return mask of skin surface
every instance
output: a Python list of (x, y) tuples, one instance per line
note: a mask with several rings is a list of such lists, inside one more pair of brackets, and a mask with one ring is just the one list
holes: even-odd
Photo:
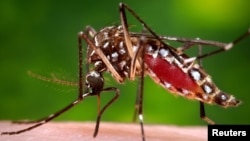
[[(27, 141), (32, 141), (36, 140), (43, 141), (70, 141), (68, 140), (77, 141), (106, 141), (104, 140), (113, 141), (111, 140), (118, 141), (140, 141), (141, 139), (140, 132), (140, 128), (139, 124), (121, 123), (113, 123), (101, 122), (100, 126), (99, 133), (96, 138), (93, 138), (93, 134), (95, 125), (95, 123), (91, 122), (51, 122), (42, 126), (27, 132), (21, 134), (15, 135), (0, 135), (0, 141), (20, 141), (18, 140)], [(207, 128), (204, 126), (176, 126), (154, 125), (145, 125), (146, 140), (151, 141), (165, 141), (169, 140), (174, 141), (207, 141)], [(27, 127), (27, 125), (16, 125), (12, 124), (8, 121), (0, 121), (0, 132), (7, 131), (11, 131), (21, 129)]]

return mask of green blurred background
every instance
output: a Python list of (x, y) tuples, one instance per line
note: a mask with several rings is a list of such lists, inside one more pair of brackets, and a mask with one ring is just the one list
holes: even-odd
[[(60, 109), (73, 101), (77, 96), (77, 89), (73, 87), (61, 86), (35, 79), (26, 74), (28, 70), (47, 76), (54, 74), (59, 78), (73, 81), (77, 81), (77, 33), (89, 24), (97, 30), (114, 23), (119, 23), (118, 0), (103, 1), (85, 0), (58, 1), (42, 0), (33, 1), (29, 0), (0, 0), (0, 7), (0, 109), (0, 120), (37, 119), (48, 115)], [(225, 42), (231, 41), (247, 30), (250, 26), (250, 0), (191, 0), (187, 1), (181, 0), (177, 0), (140, 1), (128, 0), (124, 1), (149, 24), (151, 28), (159, 34), (193, 38), (199, 37), (203, 39), (215, 40)], [(243, 104), (236, 108), (225, 109), (218, 106), (206, 105), (206, 111), (208, 116), (216, 122), (222, 124), (250, 124), (250, 92), (249, 87), (250, 57), (249, 53), (250, 49), (250, 36), (231, 50), (202, 60), (204, 67), (213, 78), (215, 82), (221, 89), (234, 95), (243, 101)], [(150, 78), (146, 77), (145, 87), (144, 112), (145, 124), (203, 125), (207, 125), (199, 117), (199, 103), (196, 101), (191, 101), (181, 97), (177, 97), (170, 94), (164, 89), (154, 83)], [(137, 83), (128, 81), (124, 84), (120, 85), (115, 82), (108, 74), (106, 78), (107, 81), (106, 86), (115, 86), (121, 89), (121, 96), (103, 115), (103, 121), (122, 122), (132, 122)], [(95, 121), (97, 112), (97, 101), (95, 97), (89, 97), (80, 104), (56, 119), (62, 121)], [(132, 16), (128, 16), (129, 24), (141, 26)], [(111, 98), (112, 94), (102, 95), (102, 104)], [(192, 57), (197, 55), (197, 50), (188, 51)], [(205, 49), (205, 51), (209, 51), (210, 47)]]

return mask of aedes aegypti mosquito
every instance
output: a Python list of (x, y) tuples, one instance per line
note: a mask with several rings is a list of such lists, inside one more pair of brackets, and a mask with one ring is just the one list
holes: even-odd
[[(78, 42), (79, 56), (78, 60), (79, 66), (78, 70), (79, 75), (78, 86), (78, 98), (67, 106), (55, 113), (49, 116), (36, 121), (20, 121), (20, 123), (34, 123), (34, 125), (21, 130), (8, 132), (2, 132), (1, 135), (11, 135), (25, 132), (42, 125), (57, 117), (79, 103), (85, 98), (89, 96), (97, 96), (98, 100), (98, 114), (96, 122), (96, 125), (93, 136), (96, 137), (98, 133), (101, 117), (105, 110), (119, 97), (120, 93), (119, 89), (115, 87), (110, 87), (104, 88), (104, 83), (103, 72), (109, 72), (117, 82), (122, 83), (127, 79), (133, 80), (138, 77), (139, 79), (139, 85), (135, 105), (135, 114), (138, 116), (141, 128), (142, 140), (145, 141), (145, 135), (143, 125), (143, 94), (144, 78), (145, 74), (149, 75), (155, 82), (171, 92), (190, 99), (195, 99), (200, 101), (200, 117), (209, 124), (216, 124), (212, 120), (207, 117), (205, 113), (204, 103), (211, 104), (216, 104), (223, 107), (237, 106), (241, 102), (235, 98), (235, 97), (220, 90), (215, 84), (210, 77), (202, 67), (200, 61), (203, 58), (229, 50), (237, 43), (250, 34), (250, 29), (230, 43), (225, 43), (206, 40), (181, 38), (162, 36), (157, 35), (130, 7), (123, 3), (119, 3), (119, 8), (121, 25), (117, 26), (109, 26), (104, 28), (97, 32), (93, 28), (88, 25), (84, 31), (79, 32), (78, 37)], [(217, 50), (204, 54), (200, 52), (198, 56), (190, 57), (183, 52), (186, 50), (196, 45), (199, 47), (207, 45), (211, 45), (219, 48)], [(126, 16), (126, 12), (128, 12), (136, 18), (143, 26), (147, 33), (143, 32), (130, 32), (128, 29), (128, 25)], [(100, 95), (105, 91), (110, 91), (114, 92), (114, 96), (104, 107), (100, 108)], [(87, 73), (83, 73), (83, 57), (82, 39), (87, 43), (86, 67)], [(174, 41), (183, 43), (183, 47), (175, 48), (171, 47), (166, 41)]]

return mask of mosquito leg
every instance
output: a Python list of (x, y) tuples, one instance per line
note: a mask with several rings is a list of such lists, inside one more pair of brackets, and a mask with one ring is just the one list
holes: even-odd
[(138, 81), (137, 92), (135, 103), (135, 107), (132, 121), (135, 122), (137, 121), (138, 112), (139, 106), (139, 92), (140, 88), (140, 84)]
[[(211, 56), (218, 53), (230, 50), (230, 49), (238, 43), (245, 38), (250, 35), (250, 29), (249, 27), (248, 31), (243, 34), (237, 38), (233, 41), (225, 45), (224, 47), (217, 50), (213, 51), (212, 52), (197, 56), (197, 59), (205, 58), (206, 57)], [(217, 46), (217, 44), (214, 44), (214, 46)]]
[(121, 10), (124, 14), (121, 15), (125, 15), (125, 8), (139, 21), (142, 25), (143, 23), (143, 25), (154, 37), (160, 41), (161, 41), (161, 40), (157, 34), (152, 30), (151, 30), (147, 24), (135, 13), (132, 9), (125, 4), (124, 3), (120, 3), (119, 7), (120, 5), (120, 12)]
[(87, 93), (83, 95), (81, 99), (79, 99), (79, 98), (72, 103), (67, 106), (59, 111), (47, 117), (40, 120), (39, 121), (39, 122), (34, 125), (24, 129), (16, 131), (6, 132), (2, 132), (1, 135), (9, 135), (18, 134), (31, 130), (44, 124), (48, 122), (57, 117), (68, 110), (82, 101), (83, 99), (84, 98), (90, 95), (88, 94), (90, 93)]
[[(202, 46), (200, 45), (198, 45), (198, 56), (201, 56), (202, 54)], [(198, 59), (198, 63), (200, 66), (201, 68), (202, 66), (202, 59)]]
[[(201, 100), (199, 103), (200, 117), (200, 118), (209, 124), (215, 124), (215, 122), (211, 120), (211, 119), (206, 116), (205, 111), (205, 107), (203, 102)], [(198, 47), (198, 55), (201, 56), (202, 54), (202, 47), (200, 44)], [(202, 66), (202, 59), (198, 59), (198, 63), (200, 66), (201, 68)]]
[[(82, 40), (81, 33), (82, 33), (84, 32), (80, 32), (78, 35), (78, 74), (79, 80), (77, 81), (79, 81), (78, 85), (79, 89), (78, 96), (80, 99), (83, 93), (83, 89), (86, 94), (89, 90), (84, 84), (83, 78), (86, 74), (87, 73), (89, 72), (89, 62), (88, 64), (87, 60), (89, 53), (88, 54), (89, 49), (87, 49), (86, 53), (85, 51), (85, 55), (83, 55)], [(84, 33), (86, 33), (87, 36), (94, 37), (94, 36), (96, 33), (96, 31), (90, 26), (86, 26)], [(85, 59), (84, 60), (86, 64), (85, 65), (85, 71), (83, 74), (83, 67), (82, 69), (83, 63), (83, 56), (85, 56)]]
[[(93, 38), (97, 32), (96, 33), (95, 29), (90, 26), (86, 26), (84, 33), (85, 33), (89, 36), (87, 37)], [(85, 63), (85, 74), (89, 72), (90, 71), (89, 68), (89, 64), (87, 60), (88, 60), (90, 53), (89, 51), (91, 50), (88, 48), (87, 47), (86, 52), (83, 56), (86, 56), (84, 62), (85, 60), (86, 65)], [(80, 37), (79, 35), (78, 38)]]
[[(83, 52), (81, 38), (78, 37), (78, 47), (79, 51), (78, 58), (79, 56), (78, 61), (78, 65), (79, 81), (78, 85), (79, 89), (78, 96), (79, 99), (82, 99), (83, 89), (84, 85), (82, 84), (84, 83), (83, 80), (83, 72), (82, 74), (83, 68), (82, 70), (83, 58), (82, 60)], [(42, 119), (31, 121), (13, 121), (13, 123), (20, 124), (24, 124), (37, 123), (43, 121), (45, 121), (43, 120), (47, 118), (42, 118)], [(35, 74), (31, 72), (28, 73), (32, 75), (34, 76), (34, 75), (40, 79), (47, 81), (55, 81), (52, 79), (48, 78)], [(91, 34), (89, 35), (94, 34), (95, 31), (90, 27), (86, 27), (88, 28), (86, 30)]]
[[(122, 10), (125, 15), (125, 9), (127, 9), (127, 11), (128, 11), (142, 24), (144, 28), (148, 30), (153, 36), (154, 38), (160, 41), (160, 43), (166, 46), (169, 46), (160, 38), (161, 37), (157, 35), (144, 21), (133, 11), (130, 7), (123, 3), (121, 3), (119, 4), (120, 10), (121, 12)], [(182, 62), (182, 59), (180, 59), (180, 56), (179, 56), (173, 52), (171, 48), (170, 50), (169, 50), (178, 61)]]
[(120, 14), (121, 22), (123, 28), (125, 41), (128, 48), (129, 55), (132, 57), (134, 56), (133, 53), (134, 55), (132, 47), (132, 42), (131, 42), (128, 30), (128, 27), (126, 15), (124, 8), (124, 4), (120, 4), (119, 10)]
[[(132, 46), (132, 44), (129, 33), (128, 28), (127, 20), (126, 15), (126, 13), (124, 7), (125, 5), (121, 3), (119, 7), (120, 17), (121, 23), (124, 33), (124, 37), (128, 52), (131, 58), (131, 60), (134, 60), (135, 56)], [(140, 68), (139, 63), (136, 58), (135, 61), (132, 62), (130, 68), (129, 78), (132, 80), (134, 80), (136, 69), (136, 68)], [(133, 67), (134, 66), (136, 67)]]
[[(144, 42), (144, 38), (143, 36), (140, 40), (140, 45), (139, 43), (140, 48), (137, 51), (135, 56), (137, 57), (134, 59), (137, 59), (139, 56), (140, 62), (141, 70), (139, 78), (138, 89), (135, 104), (135, 108), (133, 120), (134, 121), (136, 120), (135, 116), (139, 115), (138, 116), (141, 128), (142, 140), (145, 141), (145, 135), (143, 121), (143, 100), (144, 88), (143, 90), (144, 82), (145, 65), (144, 62), (145, 51)], [(134, 60), (132, 60), (132, 61), (136, 61)]]
[[(159, 36), (160, 39), (164, 40), (175, 41), (179, 42), (184, 43), (184, 47), (178, 48), (178, 50), (183, 51), (191, 47), (194, 47), (194, 45), (208, 45), (217, 47), (220, 48), (216, 50), (202, 55), (197, 56), (198, 60), (199, 59), (214, 55), (215, 54), (229, 50), (242, 40), (248, 36), (250, 35), (250, 27), (247, 31), (233, 41), (229, 43), (225, 43), (213, 41), (205, 40), (200, 40), (199, 38), (195, 39), (192, 39), (177, 37)], [(186, 44), (191, 44), (188, 46), (186, 46)]]
[(202, 40), (198, 38), (194, 39), (180, 37), (164, 36), (160, 36), (159, 35), (160, 39), (164, 40), (173, 41), (177, 41), (177, 42), (189, 44), (194, 45), (208, 45), (215, 46), (220, 48), (224, 48), (224, 46), (228, 45), (225, 43), (215, 41), (207, 40)]
[[(141, 57), (145, 55), (145, 54), (144, 50), (145, 51), (144, 47), (141, 47), (142, 45), (140, 42), (138, 50), (136, 51), (134, 59), (132, 59), (132, 65), (133, 63), (132, 67), (136, 67), (133, 65), (135, 65), (135, 61), (138, 60), (141, 62), (140, 67), (141, 65), (140, 73), (142, 73), (144, 75), (144, 64), (143, 57)], [(139, 112), (140, 103), (141, 95), (140, 97), (141, 89), (141, 82), (140, 80), (141, 78), (144, 79), (144, 76), (142, 76), (140, 76), (140, 77), (137, 88), (137, 93), (135, 103), (135, 108), (133, 118), (133, 122), (135, 122)]]
[[(135, 56), (134, 55), (132, 47), (132, 45), (131, 41), (129, 37), (130, 37), (128, 30), (128, 26), (127, 22), (126, 13), (124, 7), (125, 5), (122, 3), (121, 2), (119, 6), (120, 18), (124, 33), (124, 36), (127, 48), (131, 58), (132, 62), (131, 61), (130, 72), (129, 76), (132, 80), (135, 75), (136, 63), (137, 57)], [(135, 104), (135, 108), (133, 118), (134, 123), (136, 121), (136, 117), (138, 113), (138, 109), (139, 105), (138, 107), (139, 99), (139, 92), (137, 92)], [(139, 88), (138, 89), (139, 91)]]
[(98, 116), (96, 122), (95, 130), (93, 136), (96, 137), (97, 135), (99, 130), (99, 126), (101, 118), (102, 115), (107, 108), (119, 97), (120, 93), (119, 89), (118, 89), (114, 87), (109, 87), (104, 89), (100, 92), (109, 91), (113, 91), (115, 92), (115, 96), (102, 108), (98, 114)]
[[(42, 125), (55, 118), (69, 109), (80, 102), (84, 98), (83, 95), (83, 87), (86, 85), (83, 85), (83, 71), (82, 66), (83, 62), (82, 55), (83, 57), (83, 52), (81, 39), (78, 35), (78, 46), (79, 52), (78, 57), (78, 69), (79, 77), (78, 88), (79, 86), (78, 93), (78, 99), (71, 104), (66, 107), (63, 109), (57, 112), (56, 113), (49, 116), (48, 117), (33, 121), (13, 121), (13, 123), (22, 124), (27, 124), (34, 123), (36, 124), (28, 128), (22, 130), (11, 132), (4, 132), (0, 134), (18, 134), (32, 129)], [(89, 36), (93, 36), (95, 34), (95, 30), (94, 29), (90, 27), (86, 27), (86, 31), (88, 32)], [(37, 75), (34, 76), (39, 76), (40, 79), (45, 80), (53, 80), (51, 79)], [(88, 95), (88, 93), (84, 96)]]
[(81, 99), (82, 99), (83, 88), (85, 87), (83, 79), (83, 67), (82, 69), (83, 65), (83, 58), (82, 60), (83, 55), (82, 42), (81, 37), (82, 36), (78, 35), (78, 80), (79, 78), (78, 82), (79, 80), (78, 87), (79, 87), (78, 92), (78, 98)]
[[(229, 50), (238, 43), (245, 38), (250, 35), (250, 28), (249, 30), (240, 36), (232, 42), (228, 43), (214, 42), (216, 41), (200, 40), (199, 38), (193, 39), (180, 38), (172, 37), (172, 40), (179, 41), (177, 42), (182, 42), (184, 43), (183, 47), (180, 47), (176, 49), (181, 53), (190, 48), (195, 46), (196, 45), (200, 46), (201, 45), (209, 45), (218, 47), (221, 48), (214, 51), (204, 54), (199, 55), (198, 54), (197, 59), (201, 59), (206, 57), (211, 56), (215, 54)], [(166, 37), (160, 37), (160, 38), (170, 40)]]
[[(177, 48), (178, 54), (183, 54), (185, 50), (191, 49), (189, 48), (196, 46), (194, 45), (198, 45), (198, 47), (199, 55), (197, 56), (203, 55), (202, 54), (201, 50), (202, 52), (202, 48), (201, 44), (199, 44), (200, 39), (198, 38), (197, 38), (194, 40), (198, 42), (196, 43), (191, 42), (193, 41), (188, 42), (190, 41), (184, 42), (183, 46)], [(201, 61), (201, 59), (198, 59), (198, 61)]]
[(183, 52), (191, 47), (192, 47), (192, 45), (188, 43), (186, 43), (181, 47), (179, 47), (177, 48), (178, 54), (182, 54)]
[(96, 33), (95, 29), (90, 26), (86, 26), (85, 29), (85, 33), (87, 33), (89, 37), (90, 36), (92, 39), (94, 37), (97, 32)]
[(145, 51), (144, 43), (144, 39), (143, 36), (140, 40), (140, 46), (142, 46), (142, 51), (140, 57), (141, 55), (141, 69), (142, 67), (139, 80), (138, 101), (138, 112), (139, 120), (141, 127), (142, 140), (145, 141), (145, 136), (143, 122), (143, 102), (144, 86), (143, 88), (144, 84), (144, 77), (145, 65), (144, 61)]
[[(162, 40), (166, 39), (169, 40), (181, 42), (187, 43), (188, 42), (193, 43), (197, 45), (199, 44), (204, 45), (210, 45), (220, 47), (220, 49), (213, 51), (209, 53), (204, 54), (200, 56), (197, 56), (198, 59), (204, 58), (215, 54), (229, 50), (236, 44), (248, 36), (249, 36), (250, 32), (250, 28), (249, 27), (248, 31), (243, 34), (232, 42), (227, 44), (226, 44), (219, 42), (210, 41), (198, 40), (192, 40), (183, 38), (179, 38), (173, 37), (174, 38), (169, 37), (165, 38), (161, 36), (159, 36), (152, 30), (149, 27), (132, 9), (125, 4), (121, 3), (120, 4), (120, 9), (124, 9), (126, 8), (141, 24), (152, 34), (154, 38), (158, 39), (162, 44), (166, 45)], [(180, 61), (181, 60), (178, 55), (173, 54), (175, 55), (174, 57)], [(173, 51), (171, 50), (170, 50), (171, 52)]]
[[(14, 134), (18, 134), (32, 129), (42, 125), (55, 118), (63, 113), (77, 104), (81, 101), (82, 101), (84, 97), (88, 96), (91, 93), (87, 93), (83, 95), (83, 89), (85, 85), (84, 86), (83, 75), (83, 67), (82, 69), (83, 62), (82, 55), (83, 57), (83, 53), (81, 37), (79, 34), (78, 39), (78, 50), (79, 48), (78, 57), (78, 72), (79, 76), (78, 88), (79, 86), (78, 93), (78, 99), (72, 103), (61, 110), (45, 118), (39, 119), (41, 120), (33, 121), (18, 121), (14, 123), (36, 123), (36, 124), (32, 126), (22, 130), (11, 132), (4, 132), (0, 134), (7, 134), (11, 135)], [(94, 34), (95, 31), (90, 27), (87, 27), (86, 32), (87, 30), (91, 37), (91, 34)]]
[(215, 124), (215, 122), (211, 120), (211, 119), (206, 116), (205, 111), (204, 103), (200, 101), (199, 104), (200, 102), (200, 118), (206, 122), (211, 125)]

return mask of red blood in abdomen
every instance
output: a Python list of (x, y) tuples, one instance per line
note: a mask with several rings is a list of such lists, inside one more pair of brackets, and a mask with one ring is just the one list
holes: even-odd
[(155, 74), (161, 81), (169, 83), (174, 87), (180, 89), (185, 89), (190, 91), (195, 92), (199, 90), (199, 87), (192, 79), (188, 74), (183, 72), (179, 67), (173, 64), (171, 64), (167, 61), (158, 57), (154, 58), (150, 55), (146, 54), (144, 60), (145, 58), (145, 63), (146, 63), (148, 68), (155, 73)]

